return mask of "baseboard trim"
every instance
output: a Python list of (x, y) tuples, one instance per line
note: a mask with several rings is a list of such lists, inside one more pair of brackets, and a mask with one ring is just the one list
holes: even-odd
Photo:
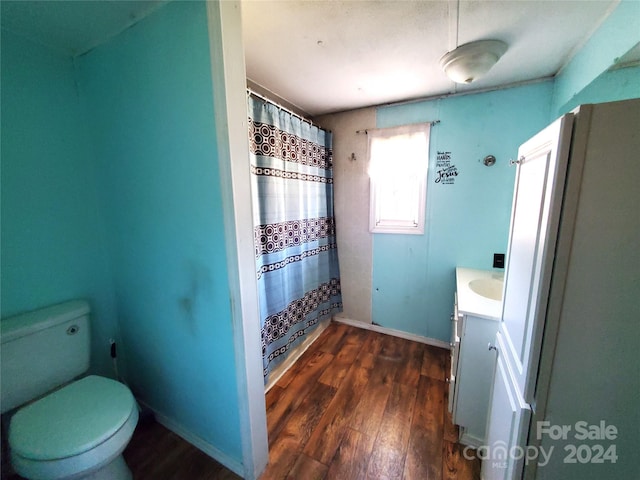
[(271, 372), (266, 386), (265, 387), (265, 395), (277, 382), (295, 363), (304, 353), (317, 339), (320, 335), (330, 324), (330, 320), (325, 320), (318, 325), (318, 326), (303, 342), (301, 345), (297, 346), (294, 350), (290, 351), (286, 359)]
[(449, 343), (440, 340), (422, 336), (410, 333), (388, 328), (343, 317), (336, 316), (332, 319), (337, 322), (364, 329), (371, 330), (376, 332), (393, 336), (437, 347), (447, 349), (447, 351), (450, 347)]
[(245, 473), (242, 463), (232, 458), (215, 447), (197, 435), (193, 434), (179, 422), (151, 407), (147, 404), (139, 401), (140, 404), (154, 413), (156, 421), (179, 436), (186, 441), (200, 450), (232, 471), (239, 476), (244, 478)]
[(479, 448), (485, 444), (484, 440), (480, 439), (465, 432), (463, 432), (460, 436), (459, 442), (464, 445), (469, 446), (475, 449)]

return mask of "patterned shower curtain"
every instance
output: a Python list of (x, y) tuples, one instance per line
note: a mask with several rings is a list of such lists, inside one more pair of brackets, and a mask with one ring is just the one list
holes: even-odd
[(259, 296), (263, 363), (263, 372), (266, 384), (270, 371), (286, 358), (287, 353), (316, 328), (319, 322), (342, 310), (342, 305), (333, 206), (332, 154), (330, 133), (309, 124), (268, 102), (249, 96), (249, 136), (254, 222), (256, 269)]

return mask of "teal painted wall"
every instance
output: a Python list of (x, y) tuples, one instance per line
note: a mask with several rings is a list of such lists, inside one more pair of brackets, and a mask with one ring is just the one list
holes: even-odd
[(1, 106), (1, 151), (2, 159), (1, 182), (1, 292), (2, 318), (75, 298), (88, 298), (92, 308), (92, 369), (95, 373), (112, 374), (108, 339), (117, 337), (113, 289), (107, 251), (105, 229), (97, 194), (97, 178), (91, 150), (80, 114), (80, 106), (76, 89), (72, 59), (2, 30), (1, 47)]
[[(424, 235), (373, 234), (373, 284), (372, 301), (373, 321), (382, 326), (445, 341), (449, 341), (456, 266), (484, 269), (492, 269), (493, 254), (506, 252), (515, 169), (508, 166), (509, 159), (515, 157), (519, 145), (548, 124), (553, 82), (546, 82), (499, 91), (377, 108), (377, 126), (381, 128), (440, 119), (441, 123), (431, 128), (426, 218), (426, 231)], [(434, 183), (437, 175), (436, 156), (437, 151), (451, 152), (451, 164), (456, 166), (458, 173), (454, 184)], [(488, 153), (497, 157), (497, 163), (490, 168), (480, 162)]]
[(234, 348), (227, 273), (213, 106), (213, 96), (221, 90), (212, 86), (205, 2), (171, 2), (107, 43), (77, 59), (80, 89), (102, 179), (103, 202), (110, 234), (119, 320), (128, 366), (128, 381), (141, 400), (214, 448), (237, 467), (242, 461)]
[(620, 3), (581, 49), (555, 79), (552, 107), (552, 117), (555, 118), (572, 109), (568, 104), (577, 105), (574, 98), (632, 48), (640, 41), (640, 3), (636, 0), (622, 0)]
[(578, 105), (590, 103), (599, 103), (623, 100), (635, 98), (640, 98), (640, 67), (629, 67), (605, 72), (598, 77), (578, 94), (573, 97), (572, 100), (565, 105), (560, 113), (565, 113), (570, 111)]

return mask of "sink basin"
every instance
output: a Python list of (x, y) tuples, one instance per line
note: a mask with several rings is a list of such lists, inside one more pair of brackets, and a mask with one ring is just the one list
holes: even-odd
[(503, 281), (495, 278), (482, 278), (478, 279), (475, 279), (469, 282), (469, 288), (475, 293), (488, 299), (498, 301), (502, 301)]

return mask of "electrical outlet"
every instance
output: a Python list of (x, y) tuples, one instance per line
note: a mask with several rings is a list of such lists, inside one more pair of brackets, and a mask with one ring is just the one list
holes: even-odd
[(494, 253), (493, 258), (493, 268), (504, 268), (505, 254), (501, 253)]

